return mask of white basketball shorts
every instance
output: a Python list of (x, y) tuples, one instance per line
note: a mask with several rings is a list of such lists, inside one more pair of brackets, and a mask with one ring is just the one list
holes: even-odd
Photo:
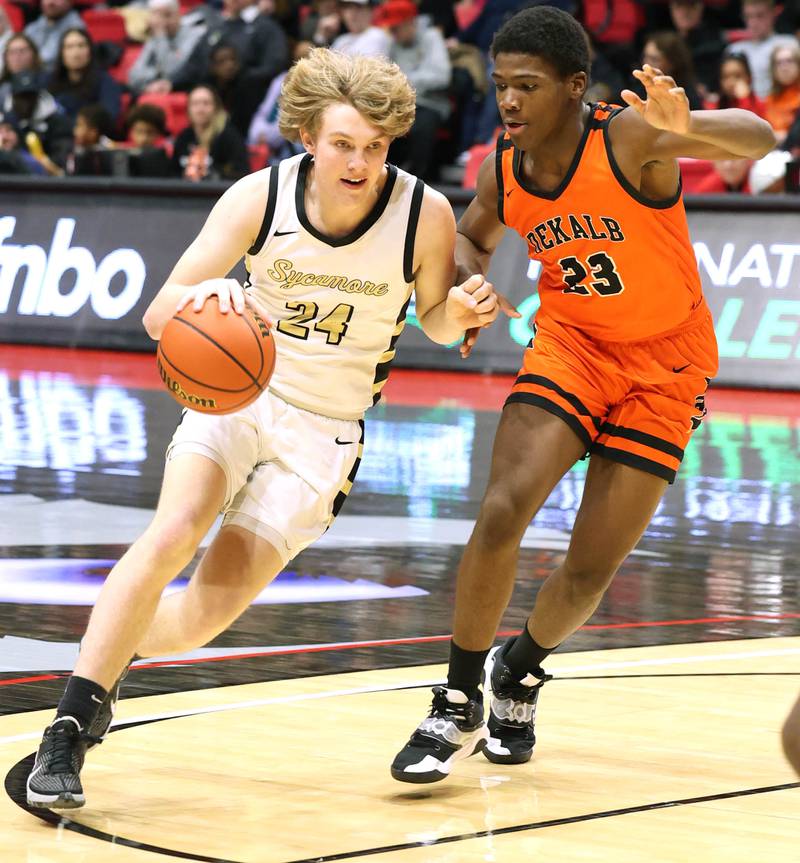
[(248, 407), (232, 414), (217, 416), (186, 410), (165, 454), (168, 461), (184, 453), (200, 454), (214, 460), (225, 473), (227, 485), (223, 525), (236, 524), (267, 540), (275, 547), (285, 564), (324, 533), (338, 513), (350, 489), (360, 462), (363, 446), (363, 421), (333, 419), (292, 406), (268, 390)]

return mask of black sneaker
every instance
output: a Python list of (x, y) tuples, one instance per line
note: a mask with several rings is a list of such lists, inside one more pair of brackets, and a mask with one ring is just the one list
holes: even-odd
[(503, 656), (515, 639), (512, 638), (490, 652), (485, 667), (485, 680), (490, 692), (490, 709), (488, 723), (489, 739), (483, 752), (488, 761), (499, 764), (510, 764), (523, 763), (530, 760), (536, 740), (534, 728), (539, 691), (544, 683), (553, 678), (540, 668), (518, 681), (503, 660)]
[(131, 663), (128, 663), (122, 673), (108, 693), (106, 697), (102, 702), (95, 717), (88, 727), (88, 735), (96, 741), (87, 744), (87, 752), (104, 740), (107, 736), (115, 714), (121, 684), (127, 675)]
[(398, 781), (413, 783), (430, 783), (442, 780), (448, 776), (455, 763), (482, 750), (486, 744), (488, 733), (483, 717), (483, 706), (480, 701), (470, 700), (462, 691), (435, 686), (432, 705), (428, 716), (417, 728), (406, 745), (395, 758), (391, 766), (391, 775)]
[(55, 720), (45, 731), (31, 772), (27, 781), (27, 802), (29, 806), (37, 808), (68, 809), (83, 807), (85, 801), (80, 776), (88, 743), (101, 742), (84, 732), (76, 719), (70, 716), (63, 716)]

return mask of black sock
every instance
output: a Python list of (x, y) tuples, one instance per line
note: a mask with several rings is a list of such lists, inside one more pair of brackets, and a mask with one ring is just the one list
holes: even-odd
[(450, 655), (447, 682), (448, 688), (460, 690), (471, 700), (480, 700), (480, 681), (483, 668), (489, 649), (478, 651), (471, 651), (463, 649), (451, 639), (450, 648)]
[(546, 648), (539, 645), (532, 637), (526, 625), (522, 632), (515, 640), (504, 654), (503, 659), (516, 678), (521, 679), (529, 673), (539, 670), (543, 661), (557, 646)]
[(73, 675), (69, 679), (57, 708), (57, 718), (66, 715), (75, 717), (85, 731), (94, 719), (99, 708), (108, 693), (103, 687), (91, 680)]

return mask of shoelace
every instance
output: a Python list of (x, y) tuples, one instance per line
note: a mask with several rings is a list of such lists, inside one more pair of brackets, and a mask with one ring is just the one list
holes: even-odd
[(525, 686), (514, 681), (509, 684), (502, 687), (502, 696), (526, 703), (533, 703), (538, 695), (538, 690), (547, 682), (554, 677), (550, 674), (544, 674), (534, 686)]
[(455, 704), (448, 701), (444, 687), (435, 687), (433, 690), (434, 696), (432, 704), (428, 715), (430, 718), (437, 717), (460, 720), (465, 722), (469, 719), (466, 712), (470, 704)]
[(72, 730), (71, 726), (63, 725), (51, 731), (52, 739), (52, 757), (48, 769), (49, 773), (70, 773), (74, 770), (72, 761), (75, 745), (82, 741), (97, 743), (101, 743), (102, 739), (76, 730)]

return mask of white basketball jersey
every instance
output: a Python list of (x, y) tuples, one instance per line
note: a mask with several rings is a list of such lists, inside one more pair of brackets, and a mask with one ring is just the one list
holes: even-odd
[(270, 169), (268, 202), (264, 221), (256, 242), (245, 257), (251, 287), (275, 323), (276, 365), (269, 387), (279, 397), (296, 406), (328, 416), (343, 419), (357, 419), (381, 397), (414, 286), (413, 269), (414, 243), (424, 189), (422, 181), (390, 165), (384, 188), (372, 211), (350, 235), (336, 239), (323, 235), (310, 223), (305, 210), (305, 190), (313, 157), (302, 153)]

